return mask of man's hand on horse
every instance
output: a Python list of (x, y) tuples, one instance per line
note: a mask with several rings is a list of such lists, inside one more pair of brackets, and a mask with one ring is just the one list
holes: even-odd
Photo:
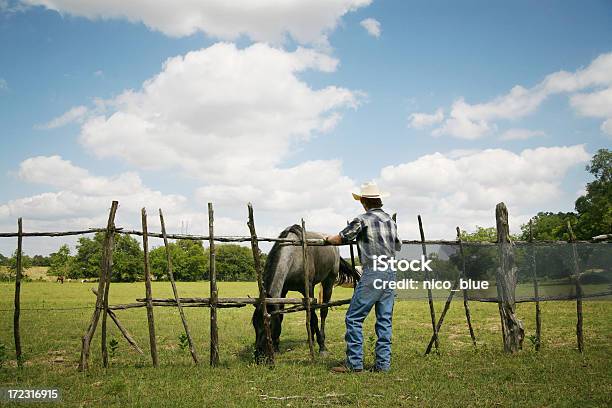
[(324, 240), (325, 243), (327, 244), (338, 245), (342, 244), (342, 238), (339, 236), (341, 235), (334, 235), (330, 236), (326, 236)]

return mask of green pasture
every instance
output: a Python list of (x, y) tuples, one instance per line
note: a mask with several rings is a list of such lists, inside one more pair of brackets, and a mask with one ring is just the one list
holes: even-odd
[[(202, 365), (194, 368), (188, 351), (180, 346), (181, 323), (176, 308), (155, 308), (155, 315), (161, 367), (153, 370), (148, 353), (148, 335), (145, 309), (118, 310), (117, 315), (146, 353), (143, 357), (132, 350), (109, 319), (109, 340), (116, 339), (119, 345), (112, 355), (110, 369), (101, 369), (99, 328), (92, 346), (91, 370), (83, 374), (76, 370), (82, 336), (91, 316), (95, 299), (90, 290), (96, 283), (24, 282), (22, 286), (22, 337), (25, 365), (21, 370), (15, 367), (12, 329), (13, 283), (0, 283), (0, 343), (5, 346), (7, 358), (0, 369), (0, 386), (60, 388), (65, 406), (181, 406), (198, 407), (403, 406), (454, 406), (589, 407), (610, 406), (612, 398), (612, 303), (608, 300), (589, 300), (584, 303), (585, 354), (576, 351), (574, 301), (542, 303), (543, 341), (541, 352), (535, 352), (530, 338), (534, 333), (534, 305), (529, 303), (518, 304), (518, 315), (525, 322), (526, 338), (523, 351), (513, 357), (502, 353), (497, 304), (470, 302), (473, 323), (478, 342), (476, 349), (471, 344), (461, 300), (453, 302), (440, 335), (440, 352), (429, 356), (422, 355), (431, 334), (427, 302), (423, 300), (403, 300), (396, 303), (394, 315), (393, 367), (390, 374), (366, 373), (346, 375), (331, 374), (328, 369), (343, 358), (344, 306), (331, 310), (327, 323), (327, 342), (331, 356), (310, 361), (306, 342), (304, 313), (291, 314), (285, 318), (276, 368), (257, 366), (252, 363), (253, 330), (250, 322), (252, 307), (219, 310), (220, 367), (213, 369), (208, 366), (209, 310), (202, 308), (185, 309)], [(127, 303), (144, 296), (144, 284), (119, 283), (110, 286), (111, 303)], [(221, 283), (219, 287), (220, 297), (257, 296), (256, 283)], [(178, 287), (181, 296), (208, 296), (208, 282), (179, 282)], [(366, 366), (372, 366), (375, 339), (372, 315), (364, 325)], [(154, 282), (153, 291), (155, 297), (171, 297), (169, 282)], [(349, 297), (352, 289), (336, 288), (333, 299)], [(444, 300), (436, 300), (436, 311), (441, 312)]]

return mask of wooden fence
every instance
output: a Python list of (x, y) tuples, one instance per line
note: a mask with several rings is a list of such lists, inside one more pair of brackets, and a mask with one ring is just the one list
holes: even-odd
[[(136, 308), (146, 308), (149, 333), (150, 352), (153, 366), (159, 366), (154, 319), (154, 307), (174, 307), (178, 309), (194, 364), (200, 363), (183, 309), (187, 307), (208, 307), (210, 311), (210, 366), (217, 366), (219, 362), (219, 347), (217, 317), (218, 309), (244, 307), (248, 305), (256, 306), (262, 311), (266, 338), (266, 360), (268, 364), (275, 364), (270, 327), (270, 315), (305, 311), (310, 357), (315, 358), (309, 317), (313, 310), (348, 304), (350, 299), (321, 303), (307, 296), (303, 298), (270, 298), (266, 296), (263, 283), (263, 271), (259, 242), (267, 242), (301, 246), (305, 265), (307, 269), (308, 246), (319, 246), (328, 245), (321, 239), (306, 239), (306, 226), (302, 218), (302, 239), (257, 237), (252, 204), (247, 204), (249, 236), (214, 236), (214, 211), (212, 203), (208, 203), (209, 235), (167, 234), (163, 214), (159, 209), (161, 233), (148, 232), (146, 208), (141, 210), (142, 230), (129, 230), (115, 227), (115, 218), (119, 202), (113, 200), (106, 227), (72, 231), (50, 232), (23, 232), (22, 218), (18, 218), (18, 232), (0, 232), (0, 237), (17, 237), (16, 268), (14, 302), (14, 335), (16, 359), (19, 366), (23, 365), (20, 330), (20, 294), (23, 271), (22, 258), (22, 237), (56, 237), (82, 235), (100, 232), (104, 233), (103, 254), (97, 289), (91, 289), (97, 298), (90, 322), (82, 338), (79, 370), (83, 371), (88, 369), (91, 342), (101, 317), (101, 343), (102, 361), (105, 368), (109, 364), (107, 346), (107, 316), (111, 319), (131, 346), (142, 355), (142, 350), (116, 316), (115, 311)], [(432, 289), (428, 287), (428, 299), (432, 329), (432, 335), (425, 352), (429, 353), (433, 346), (439, 347), (438, 335), (461, 278), (467, 277), (464, 246), (498, 246), (500, 262), (497, 280), (498, 297), (494, 298), (469, 298), (466, 289), (462, 290), (466, 321), (472, 342), (476, 347), (476, 339), (471, 322), (469, 300), (498, 302), (505, 350), (513, 353), (520, 348), (523, 335), (521, 323), (514, 314), (516, 302), (535, 302), (536, 324), (536, 351), (540, 345), (541, 322), (539, 302), (548, 300), (575, 299), (577, 306), (577, 320), (576, 331), (578, 348), (581, 353), (584, 349), (582, 304), (582, 298), (608, 295), (612, 292), (600, 293), (585, 296), (580, 283), (580, 270), (576, 248), (577, 243), (594, 242), (612, 239), (610, 235), (595, 237), (593, 241), (576, 241), (571, 232), (571, 241), (537, 241), (547, 245), (572, 245), (573, 275), (576, 287), (576, 296), (539, 297), (534, 253), (530, 252), (530, 268), (533, 274), (534, 297), (515, 299), (514, 292), (516, 281), (516, 268), (514, 264), (513, 244), (535, 244), (532, 238), (528, 241), (510, 241), (507, 222), (507, 211), (501, 202), (496, 209), (498, 232), (498, 242), (462, 242), (459, 226), (456, 228), (457, 240), (426, 240), (422, 220), (418, 215), (420, 240), (403, 240), (402, 244), (421, 244), (423, 255), (427, 259), (427, 245), (444, 244), (458, 246), (462, 266), (444, 305), (443, 311), (437, 320), (433, 302)], [(144, 256), (145, 297), (128, 304), (110, 305), (109, 298), (113, 261), (114, 233), (141, 236)], [(219, 297), (216, 281), (216, 242), (227, 243), (250, 242), (256, 271), (259, 294), (258, 298), (227, 298)], [(208, 241), (210, 250), (210, 296), (206, 298), (181, 298), (173, 276), (172, 260), (168, 243), (169, 239)], [(156, 298), (152, 295), (148, 237), (162, 238), (165, 246), (168, 278), (172, 287), (173, 299)], [(305, 294), (309, 293), (313, 272), (306, 270), (304, 282)], [(268, 312), (267, 305), (293, 305), (289, 308)], [(353, 246), (357, 242), (349, 242), (352, 266), (355, 267)]]

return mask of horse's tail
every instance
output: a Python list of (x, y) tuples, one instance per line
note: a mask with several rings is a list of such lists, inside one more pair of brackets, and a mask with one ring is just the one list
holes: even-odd
[(352, 267), (352, 265), (341, 257), (340, 258), (339, 272), (336, 281), (336, 285), (340, 285), (349, 284), (355, 285), (360, 279), (361, 275), (357, 270)]

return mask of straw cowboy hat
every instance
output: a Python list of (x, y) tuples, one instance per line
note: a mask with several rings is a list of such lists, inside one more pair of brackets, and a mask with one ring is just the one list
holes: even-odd
[(390, 196), (388, 193), (384, 193), (380, 191), (378, 185), (373, 181), (367, 182), (361, 185), (361, 189), (360, 194), (352, 193), (354, 199), (359, 201), (362, 197), (367, 198), (382, 198)]

